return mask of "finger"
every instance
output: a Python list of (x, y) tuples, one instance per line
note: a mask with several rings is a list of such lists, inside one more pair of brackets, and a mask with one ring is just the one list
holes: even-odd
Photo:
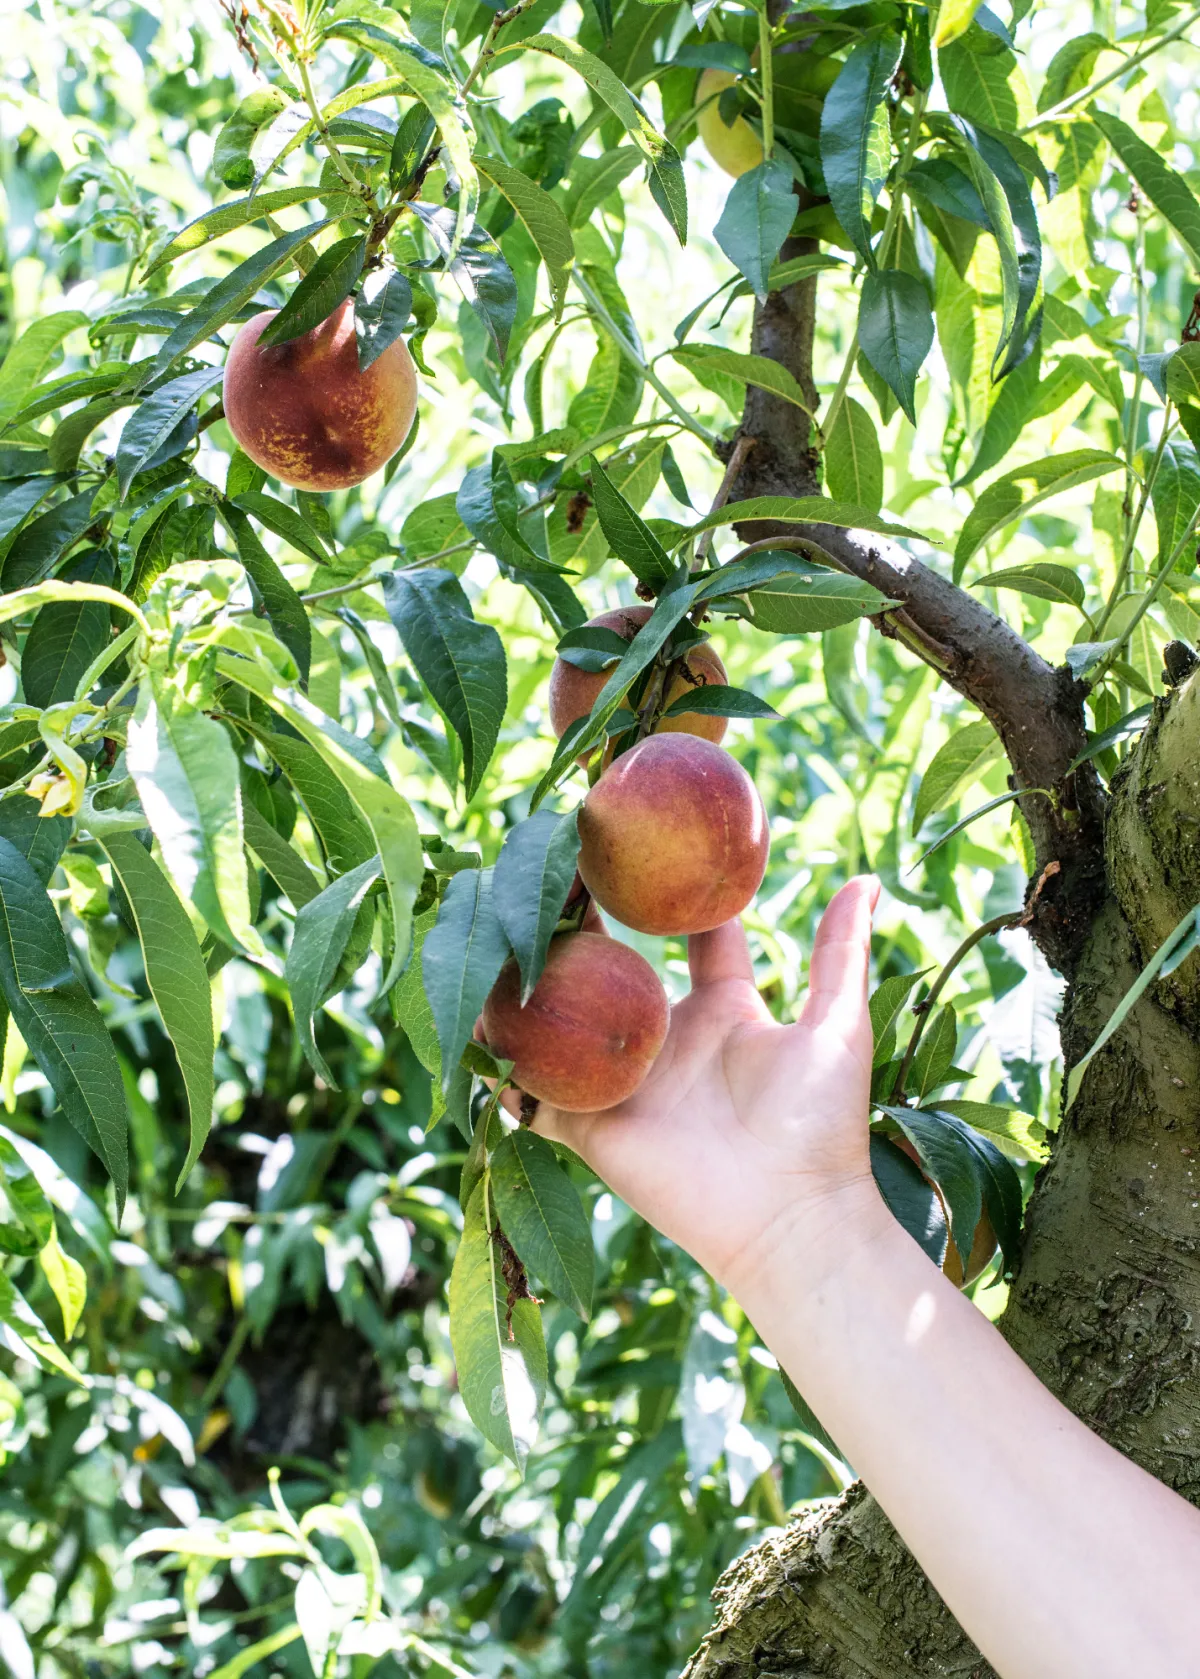
[(845, 1012), (848, 1017), (860, 1014), (865, 1007), (869, 968), (872, 914), (880, 892), (880, 883), (874, 876), (860, 876), (849, 882), (834, 897), (821, 919), (811, 957), (809, 973), (809, 992), (803, 1013), (807, 1024), (817, 1024), (834, 1014)]
[(753, 967), (743, 926), (738, 917), (706, 933), (692, 934), (688, 941), (689, 972), (693, 989), (728, 980), (753, 982)]

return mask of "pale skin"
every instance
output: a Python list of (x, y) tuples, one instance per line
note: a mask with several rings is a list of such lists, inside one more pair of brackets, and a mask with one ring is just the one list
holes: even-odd
[(809, 996), (795, 1025), (777, 1025), (757, 993), (740, 922), (690, 939), (691, 994), (675, 1007), (663, 1053), (638, 1092), (620, 1107), (589, 1116), (538, 1108), (535, 1127), (576, 1151), (617, 1195), (688, 1252), (733, 1294), (906, 1541), (964, 1630), (1006, 1679), (1200, 1679), (1200, 1641), (1194, 1620), (1200, 1579), (1200, 1513), (1099, 1439), (1043, 1387), (987, 1320), (935, 1267), (889, 1213), (870, 1174), (867, 1124), (872, 1038), (866, 1005), (870, 928), (879, 883), (863, 877), (844, 886), (824, 916), (811, 956)]

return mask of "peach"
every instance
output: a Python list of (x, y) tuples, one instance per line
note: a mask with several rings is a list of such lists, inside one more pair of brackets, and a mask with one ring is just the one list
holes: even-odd
[[(612, 669), (589, 673), (559, 657), (553, 665), (549, 685), (550, 724), (559, 739), (576, 719), (589, 714)], [(708, 684), (727, 685), (727, 673), (715, 649), (707, 643), (690, 650), (685, 663), (686, 676), (682, 671), (673, 681), (664, 701), (668, 705), (691, 689)], [(587, 627), (609, 628), (629, 642), (648, 619), (653, 609), (648, 605), (633, 605), (606, 611), (589, 620)], [(719, 744), (726, 731), (727, 719), (692, 712), (660, 723), (656, 732), (692, 734)]]
[(260, 349), (258, 340), (278, 311), (265, 311), (248, 320), (235, 336), (227, 358), (223, 387), (225, 417), (238, 444), (256, 464), (291, 487), (320, 492), (346, 488), (362, 482), (390, 459), (409, 435), (416, 408), (416, 372), (406, 344), (398, 337), (365, 372), (359, 372), (352, 299), (345, 300), (327, 319), (298, 339)]
[(753, 897), (765, 872), (769, 841), (765, 809), (751, 778), (733, 758), (709, 741), (679, 734), (650, 736), (613, 761), (588, 794), (579, 812), (579, 873), (599, 904), (625, 926), (654, 935), (689, 934), (711, 930), (741, 913)]
[(599, 1112), (628, 1098), (642, 1082), (665, 1041), (669, 1013), (666, 994), (651, 965), (632, 948), (598, 932), (559, 933), (551, 942), (545, 967), (526, 1005), (521, 1007), (521, 980), (516, 960), (507, 961), (483, 1006), (483, 1040), (494, 1055), (514, 1062), (512, 1078), (522, 1091), (567, 1112)]
[(699, 79), (696, 91), (696, 105), (704, 105), (697, 118), (698, 135), (713, 161), (735, 179), (763, 162), (762, 141), (745, 119), (739, 115), (730, 126), (725, 123), (719, 108), (719, 96), (727, 88), (733, 86), (737, 78), (732, 72), (711, 68), (705, 70)]

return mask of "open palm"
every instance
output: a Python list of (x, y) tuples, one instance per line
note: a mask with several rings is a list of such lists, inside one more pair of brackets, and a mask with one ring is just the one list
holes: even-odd
[(823, 917), (811, 957), (809, 997), (795, 1025), (776, 1024), (756, 991), (744, 934), (739, 921), (689, 940), (690, 994), (673, 1008), (667, 1042), (646, 1080), (628, 1101), (598, 1114), (568, 1114), (542, 1103), (534, 1122), (536, 1130), (571, 1147), (623, 1199), (720, 1279), (732, 1282), (762, 1249), (769, 1249), (781, 1224), (831, 1201), (842, 1186), (870, 1178), (867, 1118), (872, 1045), (866, 995), (871, 915), (878, 892), (877, 881), (861, 877), (840, 890)]

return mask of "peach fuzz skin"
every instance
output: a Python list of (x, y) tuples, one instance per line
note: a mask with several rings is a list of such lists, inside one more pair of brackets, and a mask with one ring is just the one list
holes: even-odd
[(225, 417), (237, 442), (251, 460), (284, 483), (299, 489), (322, 492), (356, 486), (384, 465), (402, 445), (411, 429), (417, 401), (416, 370), (404, 341), (398, 337), (364, 373), (359, 371), (352, 302), (349, 298), (312, 331), (286, 343), (259, 349), (258, 339), (278, 311), (266, 311), (249, 319), (236, 334), (227, 359), (223, 390)]
[(693, 736), (655, 734), (617, 758), (588, 793), (579, 814), (579, 874), (602, 908), (627, 927), (657, 936), (706, 932), (741, 914), (755, 894), (765, 870), (769, 844), (768, 826), (761, 798), (746, 771), (721, 748)]
[(544, 970), (527, 1004), (521, 1007), (521, 980), (515, 959), (506, 963), (485, 1003), (481, 1020), (483, 1040), (494, 1055), (513, 1062), (512, 1081), (524, 1092), (565, 1112), (601, 1111), (627, 1099), (640, 1085), (665, 1042), (669, 1016), (666, 994), (652, 967), (637, 952), (601, 932), (562, 933), (552, 940)]

